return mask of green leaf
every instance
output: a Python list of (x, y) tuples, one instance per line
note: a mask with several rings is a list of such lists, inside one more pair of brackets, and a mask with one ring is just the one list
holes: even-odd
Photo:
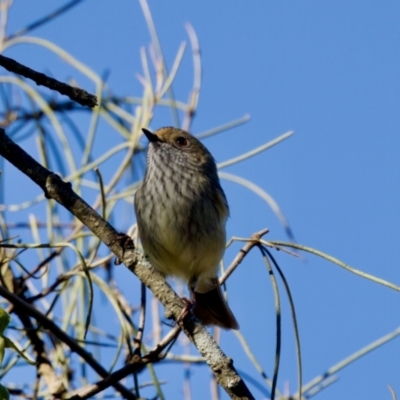
[(2, 385), (0, 383), (0, 400), (9, 400), (10, 397), (9, 394), (8, 390)]
[(2, 335), (10, 322), (11, 318), (10, 316), (4, 309), (0, 308), (0, 335)]
[(0, 336), (0, 367), (1, 365), (3, 360), (5, 348), (5, 341), (3, 337), (4, 336)]
[(6, 348), (10, 348), (14, 350), (31, 365), (35, 365), (36, 363), (28, 358), (28, 357), (24, 355), (22, 351), (18, 349), (14, 343), (9, 339), (8, 338), (3, 336), (2, 339), (4, 340), (5, 346)]

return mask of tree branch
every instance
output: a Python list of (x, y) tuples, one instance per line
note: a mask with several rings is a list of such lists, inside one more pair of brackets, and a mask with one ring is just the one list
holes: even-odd
[(37, 28), (61, 15), (68, 10), (78, 4), (84, 0), (73, 0), (68, 3), (62, 6), (56, 10), (45, 16), (30, 24), (26, 27), (7, 37), (6, 40), (10, 40), (16, 37), (18, 37), (26, 34), (30, 31)]
[(33, 80), (37, 85), (41, 85), (49, 88), (69, 97), (71, 99), (84, 106), (87, 106), (92, 108), (97, 105), (97, 97), (79, 88), (73, 87), (23, 65), (10, 58), (0, 55), (0, 65), (9, 71)]
[[(0, 129), (0, 154), (43, 189), (48, 198), (54, 199), (66, 208), (94, 233), (153, 293), (164, 306), (168, 318), (178, 319), (185, 305), (164, 279), (150, 264), (143, 255), (131, 246), (122, 246), (121, 235), (105, 220), (71, 189), (71, 185), (62, 181), (58, 175), (54, 174), (36, 162), (33, 158), (7, 137), (3, 129)], [(225, 390), (232, 399), (255, 399), (233, 366), (233, 360), (227, 357), (194, 315), (190, 314), (179, 325), (190, 340), (194, 344), (213, 372), (218, 382)]]
[(115, 382), (120, 380), (131, 374), (140, 372), (147, 363), (154, 363), (163, 359), (166, 356), (160, 354), (171, 342), (175, 341), (181, 330), (179, 326), (176, 326), (164, 337), (156, 347), (146, 355), (142, 357), (135, 355), (130, 363), (112, 373), (106, 378), (101, 381), (78, 390), (65, 397), (68, 400), (85, 400), (99, 393), (110, 386)]

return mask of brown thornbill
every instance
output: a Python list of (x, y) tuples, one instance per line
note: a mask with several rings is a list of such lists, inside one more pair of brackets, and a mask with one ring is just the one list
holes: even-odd
[(218, 265), (225, 251), (226, 233), (226, 221), (229, 215), (227, 200), (220, 184), (214, 159), (206, 147), (197, 139), (183, 130), (171, 127), (164, 127), (153, 133), (146, 129), (142, 129), (149, 142), (145, 177), (135, 196), (135, 209), (140, 237), (143, 248), (153, 266), (165, 276), (176, 276), (186, 281), (194, 302), (193, 313), (206, 325), (216, 325), (226, 329), (238, 329), (239, 325), (224, 298), (217, 279)]

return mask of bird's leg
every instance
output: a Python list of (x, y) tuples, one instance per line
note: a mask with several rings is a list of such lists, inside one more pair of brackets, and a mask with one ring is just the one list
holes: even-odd
[(181, 298), (185, 305), (181, 313), (177, 319), (178, 323), (182, 321), (189, 313), (193, 311), (194, 307), (196, 306), (194, 288), (194, 284), (193, 282), (189, 282), (188, 287), (188, 289), (190, 293), (190, 300), (185, 297)]
[[(131, 250), (134, 249), (134, 245), (133, 241), (131, 237), (124, 233), (117, 233), (114, 239), (113, 243), (118, 242), (123, 249), (123, 255), (127, 250)], [(114, 262), (115, 265), (119, 265), (122, 263), (121, 259), (117, 257)]]
[(183, 308), (181, 313), (177, 319), (177, 321), (178, 323), (183, 321), (184, 318), (192, 311), (195, 306), (195, 302), (192, 300), (187, 299), (186, 297), (182, 297), (181, 299), (185, 304), (184, 308)]

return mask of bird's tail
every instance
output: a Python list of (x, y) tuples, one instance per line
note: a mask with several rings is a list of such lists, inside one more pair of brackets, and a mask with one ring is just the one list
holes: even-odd
[(217, 282), (213, 289), (205, 293), (193, 292), (195, 301), (193, 312), (202, 322), (205, 325), (215, 325), (227, 329), (239, 329), (239, 325), (236, 319), (225, 300), (221, 288)]

